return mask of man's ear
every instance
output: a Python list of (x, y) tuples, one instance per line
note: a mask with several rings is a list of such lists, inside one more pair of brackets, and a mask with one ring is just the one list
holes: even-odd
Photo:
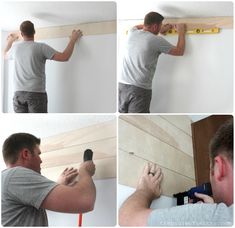
[(214, 178), (218, 181), (222, 181), (226, 174), (226, 162), (223, 156), (219, 155), (214, 158), (214, 165), (213, 172)]
[(31, 153), (27, 148), (25, 148), (21, 150), (20, 155), (23, 160), (29, 160), (30, 156), (30, 152)]

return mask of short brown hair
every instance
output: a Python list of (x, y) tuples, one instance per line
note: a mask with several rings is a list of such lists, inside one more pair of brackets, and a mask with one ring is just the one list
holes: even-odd
[(23, 22), (22, 22), (20, 26), (20, 30), (22, 33), (24, 35), (28, 37), (33, 37), (35, 33), (34, 24), (30, 21), (25, 21)]
[(164, 19), (164, 17), (160, 14), (156, 12), (151, 12), (147, 14), (144, 19), (144, 25), (147, 26), (154, 24), (160, 24)]
[(224, 154), (228, 159), (230, 161), (233, 163), (233, 118), (223, 123), (225, 124), (221, 125), (212, 139), (209, 146), (210, 150), (210, 156), (212, 164), (213, 167), (214, 165), (214, 158), (220, 154)]
[(10, 135), (4, 142), (2, 151), (4, 160), (6, 164), (14, 164), (18, 159), (20, 150), (27, 148), (33, 155), (33, 151), (36, 145), (40, 145), (40, 142), (41, 140), (33, 135), (26, 133), (17, 133)]

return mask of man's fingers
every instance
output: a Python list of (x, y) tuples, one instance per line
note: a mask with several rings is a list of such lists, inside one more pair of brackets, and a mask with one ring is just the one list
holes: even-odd
[(62, 172), (64, 173), (69, 169), (67, 168)]
[(68, 175), (73, 173), (77, 173), (78, 171), (78, 170), (72, 167), (70, 168), (66, 168), (63, 173), (64, 175)]
[(77, 175), (78, 177), (78, 173), (72, 173), (67, 175), (67, 179), (71, 180), (72, 179), (76, 177)]
[(163, 173), (162, 173), (160, 168), (159, 168), (156, 173), (154, 177), (153, 178), (153, 182), (157, 183), (156, 182), (162, 183), (161, 182), (163, 178)]
[(144, 175), (148, 175), (150, 171), (150, 164), (148, 163), (144, 166), (143, 173)]
[(155, 163), (151, 164), (150, 168), (150, 172), (154, 174), (155, 175), (157, 167)]

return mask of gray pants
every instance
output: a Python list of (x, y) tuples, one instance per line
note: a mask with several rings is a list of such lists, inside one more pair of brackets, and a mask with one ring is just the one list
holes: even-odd
[(138, 87), (131, 85), (119, 83), (119, 112), (122, 113), (150, 113), (150, 105), (152, 94), (152, 90), (149, 90)]
[(17, 113), (47, 113), (47, 105), (48, 101), (47, 97), (47, 93), (33, 92), (20, 91), (16, 91), (13, 98), (13, 103), (14, 111)]

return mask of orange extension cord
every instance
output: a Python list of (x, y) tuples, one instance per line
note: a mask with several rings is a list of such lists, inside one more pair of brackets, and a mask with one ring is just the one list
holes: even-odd
[(78, 227), (81, 227), (82, 225), (82, 214), (79, 214), (78, 221)]

